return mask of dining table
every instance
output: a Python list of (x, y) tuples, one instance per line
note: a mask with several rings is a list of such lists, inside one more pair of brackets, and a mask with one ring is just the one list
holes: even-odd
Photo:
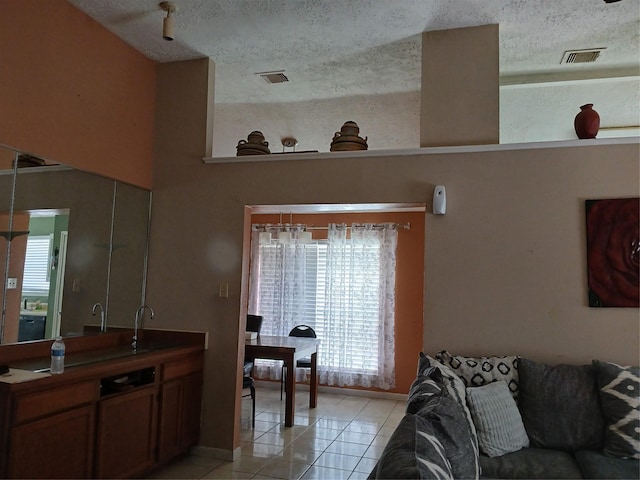
[(285, 387), (286, 391), (285, 404), (285, 427), (292, 427), (294, 423), (295, 397), (296, 391), (295, 372), (297, 360), (310, 357), (311, 361), (309, 408), (315, 408), (317, 404), (318, 385), (317, 364), (317, 354), (320, 340), (316, 338), (281, 336), (269, 336), (263, 335), (256, 338), (245, 340), (245, 359), (252, 361), (256, 359), (269, 359), (283, 361), (286, 368)]

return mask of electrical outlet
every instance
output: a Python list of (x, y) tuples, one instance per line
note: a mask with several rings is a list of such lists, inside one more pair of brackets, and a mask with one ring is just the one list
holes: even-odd
[(17, 278), (8, 278), (7, 281), (7, 289), (16, 289), (17, 287)]

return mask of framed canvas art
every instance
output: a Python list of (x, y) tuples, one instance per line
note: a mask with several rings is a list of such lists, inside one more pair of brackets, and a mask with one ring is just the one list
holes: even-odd
[(586, 200), (587, 258), (588, 287), (589, 307), (640, 307), (640, 228), (639, 224), (640, 198), (625, 198), (623, 199), (610, 199)]

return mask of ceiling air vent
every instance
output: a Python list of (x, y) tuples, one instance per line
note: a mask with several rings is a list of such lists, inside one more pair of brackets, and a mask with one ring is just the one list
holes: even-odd
[(266, 82), (272, 84), (283, 83), (289, 81), (287, 77), (284, 73), (284, 71), (275, 71), (273, 72), (267, 72), (255, 73), (258, 75)]
[(565, 51), (561, 63), (562, 64), (589, 63), (594, 62), (599, 58), (600, 54), (606, 48), (594, 48), (596, 49), (573, 50)]

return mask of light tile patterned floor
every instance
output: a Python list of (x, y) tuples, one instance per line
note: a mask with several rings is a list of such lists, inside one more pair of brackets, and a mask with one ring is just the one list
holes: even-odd
[(296, 412), (294, 426), (290, 428), (284, 427), (284, 401), (280, 401), (280, 390), (258, 386), (256, 394), (256, 428), (251, 428), (251, 402), (249, 398), (243, 400), (241, 423), (242, 456), (236, 462), (226, 462), (192, 454), (177, 461), (149, 477), (163, 479), (324, 479), (329, 480), (350, 479), (355, 480), (367, 478), (392, 433), (404, 414), (406, 406), (405, 401), (324, 393), (319, 393), (317, 409), (308, 409), (308, 392), (298, 391), (296, 397)]

